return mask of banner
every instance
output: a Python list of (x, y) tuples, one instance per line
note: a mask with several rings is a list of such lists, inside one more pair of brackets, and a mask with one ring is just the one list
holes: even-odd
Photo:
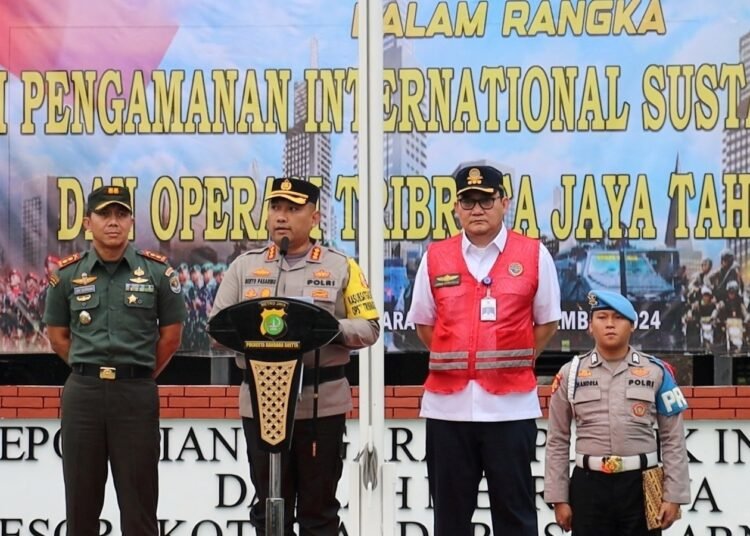
[[(750, 66), (750, 6), (740, 0), (727, 0), (720, 8), (701, 0), (463, 1), (384, 1), (384, 118), (385, 344), (390, 353), (424, 350), (406, 319), (415, 271), (429, 243), (458, 233), (452, 173), (467, 163), (491, 164), (505, 173), (511, 204), (504, 221), (509, 228), (542, 240), (555, 258), (562, 294), (564, 315), (549, 351), (578, 351), (588, 349), (586, 294), (592, 289), (620, 290), (634, 300), (639, 318), (634, 343), (647, 352), (748, 355), (750, 282), (750, 92), (746, 65)], [(357, 227), (357, 135), (362, 109), (358, 103), (357, 34), (359, 11), (356, 2), (299, 2), (284, 6), (270, 0), (246, 2), (165, 0), (152, 2), (61, 0), (51, 10), (44, 0), (0, 1), (0, 353), (49, 352), (41, 317), (47, 275), (62, 257), (89, 247), (83, 223), (86, 194), (101, 184), (122, 184), (133, 192), (135, 223), (132, 238), (137, 246), (166, 254), (180, 275), (189, 315), (182, 352), (201, 355), (212, 353), (204, 325), (223, 272), (236, 256), (267, 241), (265, 194), (273, 177), (296, 175), (321, 186), (321, 222), (313, 237), (356, 257)]]
[[(176, 419), (161, 421), (160, 493), (158, 515), (161, 534), (176, 536), (249, 536), (255, 533), (249, 522), (249, 508), (254, 498), (241, 423), (237, 421)], [(3, 421), (0, 427), (0, 469), (5, 481), (15, 484), (0, 486), (0, 534), (11, 536), (65, 536), (65, 506), (58, 421), (17, 419)], [(747, 536), (750, 531), (750, 515), (747, 510), (744, 470), (750, 456), (750, 422), (742, 421), (686, 421), (686, 432), (691, 482), (690, 503), (682, 506), (682, 517), (668, 532), (675, 535)], [(383, 459), (392, 469), (393, 479), (379, 480), (378, 485), (386, 486), (386, 507), (395, 523), (383, 533), (397, 536), (430, 536), (433, 532), (433, 515), (424, 460), (425, 436), (423, 420), (388, 420), (385, 429)], [(553, 508), (543, 501), (546, 422), (539, 420), (534, 459), (531, 464), (540, 536), (561, 536), (566, 534), (555, 522)], [(341, 504), (339, 536), (355, 533), (356, 522), (349, 507), (354, 492), (350, 474), (359, 468), (354, 462), (359, 427), (357, 421), (348, 421), (345, 442), (344, 474), (338, 485), (337, 496)], [(113, 481), (108, 479), (99, 535), (120, 535), (119, 515)], [(472, 519), (475, 536), (490, 536), (492, 532), (486, 479), (480, 482), (477, 509)]]

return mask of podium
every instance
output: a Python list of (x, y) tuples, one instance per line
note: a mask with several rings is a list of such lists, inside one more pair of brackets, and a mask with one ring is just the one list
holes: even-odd
[(250, 389), (254, 419), (262, 449), (270, 454), (270, 477), (268, 498), (266, 502), (266, 536), (282, 536), (284, 528), (284, 501), (281, 495), (281, 452), (290, 447), (297, 398), (302, 380), (303, 365), (301, 356), (308, 351), (316, 351), (332, 341), (340, 331), (338, 320), (327, 311), (309, 302), (295, 298), (272, 297), (247, 300), (224, 309), (209, 321), (207, 328), (209, 335), (221, 344), (243, 354), (248, 368)]

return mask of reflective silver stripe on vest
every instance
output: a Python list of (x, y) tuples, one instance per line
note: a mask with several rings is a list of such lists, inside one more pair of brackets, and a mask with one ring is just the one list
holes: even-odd
[(468, 369), (468, 352), (430, 352), (429, 369), (432, 370), (464, 370)]
[(534, 352), (534, 348), (529, 348), (527, 349), (501, 350), (481, 351), (477, 351), (477, 359), (499, 358), (512, 357), (516, 357), (533, 356)]
[(430, 362), (429, 367), (430, 370), (464, 370), (468, 369), (468, 362), (464, 361), (457, 361), (459, 362), (442, 363), (438, 363)]
[(430, 352), (430, 359), (441, 360), (468, 359), (469, 352)]
[(476, 363), (476, 369), (481, 370), (491, 369), (506, 368), (529, 367), (533, 359), (530, 358), (526, 360), (495, 361), (491, 362), (480, 362)]
[[(534, 348), (529, 349), (499, 350), (481, 351), (477, 353), (477, 362), (475, 368), (484, 370), (487, 369), (510, 368), (527, 367), (533, 362), (533, 356)], [(468, 352), (432, 352), (430, 355), (429, 370), (464, 370), (468, 369)], [(519, 357), (523, 359), (507, 360), (510, 357)], [(497, 359), (506, 359), (498, 362)]]

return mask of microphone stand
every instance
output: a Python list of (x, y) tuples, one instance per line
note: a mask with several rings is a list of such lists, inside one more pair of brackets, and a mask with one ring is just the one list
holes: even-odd
[[(265, 532), (266, 536), (283, 536), (284, 532), (284, 500), (281, 491), (281, 452), (271, 452), (269, 455), (269, 493), (266, 502), (266, 515)], [(279, 257), (277, 275), (273, 296), (277, 296), (280, 281), (282, 273), (281, 265), (288, 251), (289, 245), (289, 238), (284, 236), (279, 245)]]

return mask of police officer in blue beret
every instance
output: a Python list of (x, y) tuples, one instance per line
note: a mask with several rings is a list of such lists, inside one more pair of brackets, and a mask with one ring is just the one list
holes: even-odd
[[(687, 409), (687, 403), (675, 381), (670, 367), (665, 363), (630, 346), (630, 336), (636, 330), (638, 316), (631, 302), (617, 292), (595, 289), (588, 296), (590, 308), (589, 331), (595, 342), (594, 349), (564, 365), (553, 381), (550, 403), (545, 470), (544, 500), (554, 505), (556, 522), (565, 530), (572, 530), (576, 536), (629, 535), (654, 535), (671, 526), (679, 516), (679, 505), (689, 503), (690, 497), (687, 450), (681, 412)], [(654, 431), (656, 425), (659, 433), (664, 476), (662, 499), (652, 502), (644, 500), (644, 476), (653, 473), (659, 459)], [(572, 421), (576, 423), (575, 466), (571, 477), (569, 466)], [(650, 531), (647, 524), (647, 510), (657, 526)]]

